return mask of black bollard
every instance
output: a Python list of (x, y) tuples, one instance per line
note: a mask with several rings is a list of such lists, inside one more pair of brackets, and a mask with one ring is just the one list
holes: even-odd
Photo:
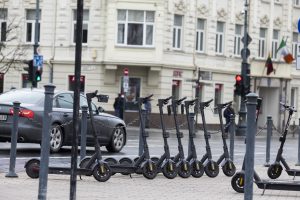
[(11, 135), (11, 144), (10, 155), (10, 159), (9, 172), (4, 176), (7, 177), (18, 177), (18, 176), (15, 171), (16, 156), (16, 152), (18, 133), (18, 123), (20, 106), (20, 102), (15, 101), (14, 103), (13, 101), (13, 121)]

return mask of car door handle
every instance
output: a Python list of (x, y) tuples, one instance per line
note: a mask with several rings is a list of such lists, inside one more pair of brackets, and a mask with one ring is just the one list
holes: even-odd
[(65, 114), (64, 112), (63, 117), (68, 117), (70, 115), (66, 113)]

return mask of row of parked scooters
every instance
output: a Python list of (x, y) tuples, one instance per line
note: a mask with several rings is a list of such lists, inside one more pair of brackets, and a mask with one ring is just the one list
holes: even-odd
[[(94, 125), (94, 119), (92, 114), (91, 105), (92, 98), (98, 97), (98, 101), (102, 102), (100, 96), (97, 92), (87, 94), (88, 105), (95, 144), (95, 153), (90, 157), (86, 157), (79, 163), (78, 175), (93, 175), (95, 179), (101, 182), (107, 181), (110, 177), (116, 173), (120, 173), (124, 175), (129, 175), (134, 173), (141, 174), (148, 179), (154, 179), (158, 173), (162, 173), (166, 178), (173, 179), (178, 175), (183, 178), (187, 178), (191, 176), (198, 178), (205, 174), (210, 177), (216, 177), (219, 173), (219, 166), (221, 166), (223, 171), (226, 176), (232, 176), (236, 173), (236, 168), (233, 162), (230, 158), (226, 140), (222, 116), (222, 111), (233, 102), (218, 104), (216, 108), (219, 114), (221, 134), (222, 132), (223, 148), (224, 151), (217, 161), (213, 161), (209, 140), (210, 136), (207, 130), (204, 109), (209, 106), (213, 99), (205, 102), (199, 102), (198, 99), (186, 100), (186, 97), (178, 99), (171, 97), (164, 99), (158, 99), (158, 104), (162, 131), (162, 135), (164, 143), (164, 154), (159, 158), (154, 158), (150, 156), (149, 148), (147, 142), (148, 132), (145, 131), (145, 123), (142, 111), (142, 105), (151, 100), (152, 95), (147, 97), (139, 98), (137, 102), (139, 111), (141, 141), (143, 149), (141, 154), (133, 160), (127, 157), (117, 160), (112, 157), (106, 158), (103, 161)], [(198, 159), (194, 140), (195, 135), (194, 132), (193, 116), (189, 113), (193, 108), (196, 114), (200, 111), (203, 127), (206, 146), (206, 152), (201, 159)], [(173, 115), (178, 145), (178, 152), (175, 156), (171, 156), (168, 141), (170, 134), (166, 130), (164, 120), (164, 108), (168, 108), (168, 114)], [(185, 156), (182, 143), (183, 134), (180, 130), (178, 120), (178, 111), (181, 107), (181, 112), (185, 112), (188, 127), (189, 145), (189, 154)], [(39, 178), (39, 159), (32, 159), (27, 162), (25, 166), (28, 176), (32, 178)], [(49, 173), (60, 174), (65, 174), (69, 172), (70, 168), (49, 167)]]

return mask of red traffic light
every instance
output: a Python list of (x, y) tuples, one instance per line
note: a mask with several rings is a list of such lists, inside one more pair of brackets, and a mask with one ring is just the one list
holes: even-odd
[(128, 68), (125, 68), (123, 71), (124, 75), (127, 76), (128, 76), (129, 72)]
[(237, 82), (243, 81), (242, 80), (242, 76), (240, 75), (236, 75), (235, 79), (236, 81)]

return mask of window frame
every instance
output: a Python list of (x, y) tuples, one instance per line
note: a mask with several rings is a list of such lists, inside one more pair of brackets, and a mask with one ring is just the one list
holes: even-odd
[(294, 5), (296, 6), (300, 6), (300, 0), (294, 0)]
[[(116, 46), (135, 47), (151, 48), (155, 47), (155, 11), (151, 10), (143, 10), (125, 9), (117, 9), (116, 31), (116, 42), (115, 40)], [(128, 25), (130, 24), (142, 24), (143, 28), (143, 32), (142, 45), (136, 44), (128, 44)], [(143, 11), (143, 21), (133, 21), (129, 20), (129, 11), (133, 11), (131, 12), (138, 11)], [(150, 26), (152, 27), (152, 44), (147, 44), (147, 27)], [(119, 25), (124, 25), (124, 33), (122, 34), (124, 39), (123, 43), (119, 42)], [(124, 11), (126, 12), (125, 16), (125, 20), (119, 20), (118, 17), (119, 11)], [(147, 21), (147, 12), (153, 12), (153, 22)]]
[[(224, 47), (225, 39), (225, 22), (219, 21), (217, 21), (216, 31), (216, 35), (215, 50), (216, 55), (224, 55), (225, 45)], [(219, 32), (218, 29), (218, 24), (222, 24), (222, 32)], [(220, 41), (222, 42), (219, 42)]]
[[(205, 41), (206, 33), (205, 35), (206, 20), (201, 18), (197, 18), (197, 22), (196, 35), (196, 41), (195, 48), (196, 52), (200, 53), (204, 53), (205, 51)], [(203, 29), (199, 28), (198, 25), (199, 20), (203, 21), (203, 25), (204, 25)]]
[[(24, 35), (25, 35), (25, 43), (28, 44), (33, 44), (35, 41), (35, 19), (27, 19), (28, 15), (28, 12), (33, 11), (31, 12), (35, 12), (35, 9), (27, 9), (25, 10), (26, 15), (25, 20), (25, 29), (26, 31)], [(43, 11), (39, 10), (39, 14), (38, 27), (39, 31), (38, 29), (38, 43), (40, 43), (40, 37), (41, 33), (40, 35), (41, 27), (41, 12)], [(28, 37), (28, 27), (29, 23), (31, 26), (31, 34), (30, 32), (31, 36), (30, 41), (27, 41)]]
[[(264, 59), (265, 57), (266, 59), (266, 49), (267, 43), (266, 45), (267, 41), (266, 38), (267, 32), (267, 28), (260, 28), (259, 34), (259, 38), (258, 45), (259, 45), (258, 50), (258, 58)], [(261, 34), (260, 34), (262, 30), (266, 32), (264, 32), (264, 37), (261, 37)]]
[[(183, 28), (184, 16), (182, 15), (175, 14), (174, 16), (172, 34), (173, 34), (172, 39), (172, 48), (175, 50), (182, 50), (183, 42), (182, 37), (183, 39)], [(175, 17), (177, 16), (181, 17), (181, 26), (177, 25), (175, 25)], [(180, 35), (180, 36), (177, 35), (181, 34)]]
[[(7, 27), (8, 27), (7, 23), (8, 9), (6, 8), (0, 8), (0, 35), (1, 33), (0, 37), (0, 41), (2, 42), (6, 42), (7, 38)], [(5, 30), (2, 29), (2, 24), (4, 23), (5, 25)]]
[[(278, 50), (279, 45), (279, 41), (280, 35), (279, 37), (280, 33), (279, 30), (275, 30), (275, 29), (273, 30), (272, 41), (271, 51), (272, 53), (272, 59), (278, 59), (278, 57), (276, 53), (277, 48)], [(274, 38), (275, 34), (276, 31), (277, 33), (277, 38)]]
[[(292, 37), (292, 54), (295, 60), (294, 61), (296, 60), (297, 56), (297, 46), (299, 39), (299, 33), (295, 32), (291, 33), (293, 34)], [(294, 38), (295, 39), (295, 35), (297, 39), (295, 42)]]
[[(234, 43), (234, 50), (233, 52), (235, 56), (241, 56), (241, 51), (243, 47), (242, 48), (243, 43), (242, 45), (243, 31), (243, 25), (239, 24), (235, 24), (235, 28)], [(236, 29), (237, 31), (237, 26), (240, 26), (241, 27), (241, 31), (240, 35), (239, 33), (237, 33)]]
[[(83, 37), (82, 39), (82, 45), (86, 46), (88, 45), (88, 41), (89, 37), (88, 38), (89, 30), (89, 16), (90, 14), (89, 9), (84, 9), (83, 11), (83, 15), (84, 17), (84, 12), (88, 12), (87, 17), (88, 17), (87, 21), (83, 16), (82, 28), (82, 32), (84, 32), (84, 25), (88, 26), (87, 27), (86, 29), (87, 33), (86, 35), (87, 39), (86, 37), (86, 42), (84, 42), (83, 43), (84, 39)], [(78, 9), (73, 9), (72, 12), (73, 19), (72, 24), (72, 39), (71, 41), (72, 45), (76, 45), (75, 36), (75, 30), (77, 29), (75, 29), (77, 22), (76, 16), (77, 17), (75, 13), (77, 10)], [(83, 35), (82, 33), (82, 38), (83, 36)]]

